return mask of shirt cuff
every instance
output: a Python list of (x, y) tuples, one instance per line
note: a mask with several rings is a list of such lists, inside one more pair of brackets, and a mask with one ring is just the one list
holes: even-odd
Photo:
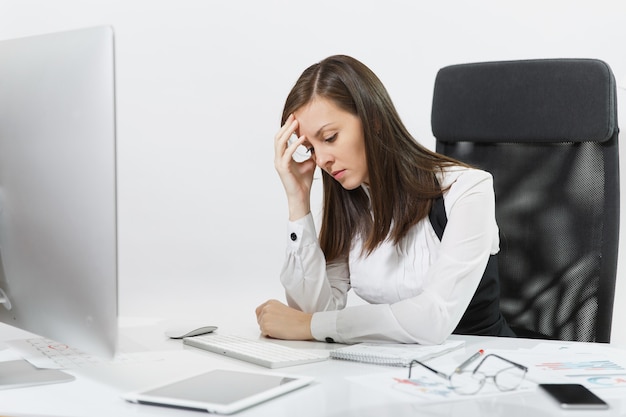
[(311, 322), (311, 333), (314, 339), (320, 341), (343, 343), (343, 340), (339, 338), (336, 327), (338, 311), (326, 311), (324, 312), (317, 312), (313, 314)]
[(289, 221), (287, 229), (287, 250), (295, 252), (301, 247), (317, 243), (316, 231), (312, 214), (310, 213), (305, 216), (295, 221)]

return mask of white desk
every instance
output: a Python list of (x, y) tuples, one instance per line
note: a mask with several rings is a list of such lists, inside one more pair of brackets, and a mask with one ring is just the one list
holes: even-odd
[[(333, 360), (271, 371), (265, 368), (184, 346), (180, 341), (169, 340), (162, 336), (166, 323), (158, 322), (145, 325), (122, 326), (121, 331), (122, 350), (127, 352), (152, 350), (160, 352), (158, 359), (136, 360), (123, 365), (104, 365), (86, 369), (67, 371), (77, 377), (74, 382), (0, 391), (0, 415), (19, 416), (117, 416), (194, 416), (204, 415), (199, 412), (128, 403), (119, 398), (121, 393), (131, 390), (216, 368), (248, 370), (310, 375), (317, 379), (314, 384), (239, 413), (235, 416), (309, 417), (428, 416), (491, 416), (524, 417), (588, 415), (609, 416), (626, 415), (626, 388), (605, 390), (599, 393), (611, 406), (611, 410), (594, 412), (574, 411), (562, 411), (542, 392), (536, 391), (479, 399), (470, 397), (463, 401), (424, 405), (407, 395), (405, 399), (392, 398), (379, 391), (345, 379), (349, 376), (363, 376), (394, 369), (403, 377), (407, 369), (385, 367)], [(509, 348), (530, 347), (539, 342), (533, 340), (477, 337), (466, 337), (466, 349), (455, 353), (459, 361), (480, 348)], [(230, 327), (220, 323), (221, 332), (258, 337), (257, 325), (252, 321)], [(338, 346), (314, 342), (281, 342), (288, 345), (308, 349), (330, 349)], [(5, 340), (30, 336), (0, 323), (0, 335)]]

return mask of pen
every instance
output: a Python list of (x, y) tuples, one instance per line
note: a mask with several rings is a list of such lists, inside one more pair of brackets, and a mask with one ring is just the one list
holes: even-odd
[(474, 361), (483, 354), (484, 354), (484, 350), (480, 348), (480, 350), (467, 359), (463, 362), (455, 369), (455, 373), (459, 373), (463, 371), (468, 365)]

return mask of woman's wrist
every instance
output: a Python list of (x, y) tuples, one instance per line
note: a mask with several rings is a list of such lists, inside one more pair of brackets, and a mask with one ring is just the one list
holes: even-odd
[(305, 340), (314, 340), (314, 338), (312, 334), (311, 325), (313, 314), (314, 313), (307, 313), (307, 317), (306, 318), (304, 327), (305, 335)]
[(301, 202), (295, 203), (289, 202), (289, 220), (294, 221), (298, 220), (304, 217), (310, 213), (310, 204)]

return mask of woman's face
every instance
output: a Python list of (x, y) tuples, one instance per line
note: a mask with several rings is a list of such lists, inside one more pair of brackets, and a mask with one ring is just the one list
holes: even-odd
[(360, 119), (356, 116), (339, 108), (332, 101), (318, 97), (293, 113), (298, 123), (298, 136), (306, 136), (304, 144), (310, 151), (317, 165), (328, 173), (346, 189), (351, 190), (369, 182), (369, 175), (367, 167), (363, 130)]

